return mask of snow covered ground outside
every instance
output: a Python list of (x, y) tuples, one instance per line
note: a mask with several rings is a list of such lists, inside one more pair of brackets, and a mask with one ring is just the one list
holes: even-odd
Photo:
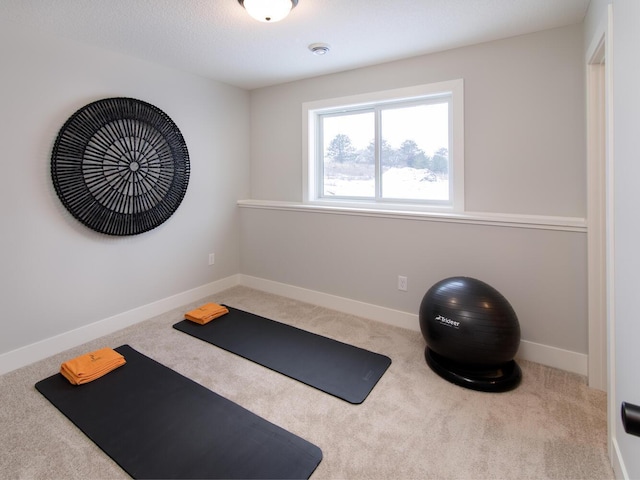
[[(393, 167), (382, 174), (382, 193), (384, 198), (397, 199), (442, 200), (449, 200), (449, 186), (448, 177), (436, 176), (436, 181), (430, 181), (425, 178), (429, 172), (422, 169), (417, 169), (409, 167)], [(325, 175), (324, 184), (324, 196), (367, 197), (375, 197), (375, 183), (374, 178), (351, 177), (347, 175)]]

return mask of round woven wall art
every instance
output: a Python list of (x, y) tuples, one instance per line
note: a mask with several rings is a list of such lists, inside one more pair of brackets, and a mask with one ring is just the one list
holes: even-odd
[(51, 172), (55, 191), (65, 207), (75, 218), (91, 229), (105, 234), (118, 236), (139, 234), (151, 230), (164, 222), (176, 211), (185, 195), (188, 184), (190, 169), (188, 150), (179, 129), (165, 113), (151, 104), (131, 98), (107, 98), (89, 104), (74, 113), (61, 128), (54, 145), (51, 162)]

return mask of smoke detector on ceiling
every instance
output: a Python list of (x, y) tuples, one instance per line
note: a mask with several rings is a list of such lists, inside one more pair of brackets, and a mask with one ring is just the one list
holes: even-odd
[(309, 50), (313, 53), (318, 56), (322, 56), (327, 54), (330, 50), (330, 46), (328, 44), (324, 43), (313, 43), (308, 46)]

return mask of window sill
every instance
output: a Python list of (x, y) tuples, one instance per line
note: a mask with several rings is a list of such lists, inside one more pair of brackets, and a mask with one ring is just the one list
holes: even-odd
[(502, 227), (537, 229), (587, 233), (587, 224), (585, 218), (575, 217), (564, 217), (529, 215), (473, 212), (453, 213), (414, 211), (405, 211), (369, 208), (343, 207), (327, 205), (248, 199), (238, 201), (238, 207), (245, 208), (275, 210), (318, 213), (374, 217), (411, 220), (484, 225)]

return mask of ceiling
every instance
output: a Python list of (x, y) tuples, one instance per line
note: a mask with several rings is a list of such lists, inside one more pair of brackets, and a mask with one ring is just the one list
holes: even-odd
[[(591, 0), (301, 0), (285, 20), (271, 24), (258, 22), (250, 17), (236, 0), (0, 0), (0, 18), (20, 27), (51, 33), (194, 73), (246, 89), (252, 89), (365, 66), (582, 22)], [(312, 55), (307, 46), (316, 42), (328, 43), (332, 50), (325, 56)]]

